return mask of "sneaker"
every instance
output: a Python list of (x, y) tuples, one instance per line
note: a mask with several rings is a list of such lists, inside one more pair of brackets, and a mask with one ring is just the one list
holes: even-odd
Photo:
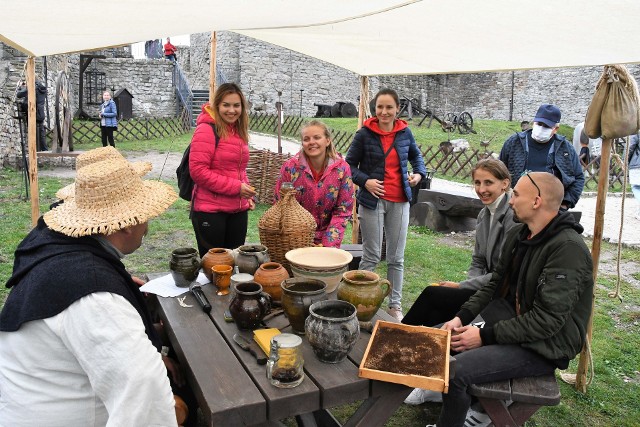
[(442, 393), (430, 390), (423, 389), (419, 388), (415, 388), (405, 400), (404, 403), (410, 405), (419, 405), (426, 402), (435, 402), (442, 403)]
[(464, 427), (485, 427), (491, 424), (491, 420), (489, 416), (485, 413), (469, 408), (464, 423)]
[(386, 311), (386, 312), (399, 322), (401, 322), (404, 316), (400, 308), (394, 307), (389, 307)]

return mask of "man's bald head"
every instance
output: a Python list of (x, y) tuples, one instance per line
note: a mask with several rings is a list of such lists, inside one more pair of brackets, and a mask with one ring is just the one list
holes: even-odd
[(545, 172), (530, 172), (529, 174), (538, 186), (540, 189), (541, 196), (546, 203), (544, 204), (548, 211), (553, 212), (557, 212), (561, 206), (564, 196), (564, 187), (561, 181), (552, 174)]

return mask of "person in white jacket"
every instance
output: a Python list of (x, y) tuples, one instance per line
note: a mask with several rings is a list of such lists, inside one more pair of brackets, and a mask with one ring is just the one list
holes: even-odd
[(34, 229), (25, 238), (16, 249), (13, 274), (6, 285), (11, 291), (0, 314), (0, 427), (45, 426), (51, 427), (84, 426), (177, 426), (174, 399), (166, 369), (171, 368), (138, 286), (121, 261), (122, 257), (139, 249), (148, 228), (148, 220), (164, 212), (178, 197), (169, 185), (156, 181), (144, 181), (125, 159), (109, 159), (91, 164), (78, 170), (74, 195), (43, 215)]

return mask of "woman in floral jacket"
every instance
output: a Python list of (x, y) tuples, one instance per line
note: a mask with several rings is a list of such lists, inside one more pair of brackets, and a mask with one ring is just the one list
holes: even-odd
[(325, 124), (314, 119), (301, 129), (302, 145), (302, 150), (292, 158), (283, 164), (276, 184), (275, 195), (279, 199), (280, 188), (283, 182), (291, 182), (297, 191), (296, 198), (300, 204), (314, 216), (317, 226), (313, 243), (329, 247), (340, 247), (347, 222), (351, 216), (353, 201), (354, 186), (352, 181), (350, 167), (336, 151), (333, 145), (330, 133)]

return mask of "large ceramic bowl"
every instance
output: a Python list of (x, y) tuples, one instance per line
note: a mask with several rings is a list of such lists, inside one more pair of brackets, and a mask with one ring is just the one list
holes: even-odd
[(321, 280), (327, 284), (326, 292), (331, 293), (336, 289), (344, 273), (348, 270), (348, 265), (354, 257), (347, 251), (335, 248), (321, 247), (308, 247), (291, 250), (284, 255), (291, 265), (291, 269), (294, 277), (308, 278)]

